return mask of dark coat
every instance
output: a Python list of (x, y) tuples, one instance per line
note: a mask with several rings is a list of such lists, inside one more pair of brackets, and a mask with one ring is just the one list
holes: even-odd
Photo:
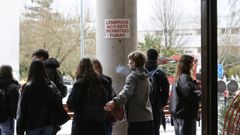
[[(167, 105), (169, 96), (169, 84), (167, 76), (165, 72), (159, 68), (158, 67), (156, 60), (149, 60), (146, 62), (146, 66), (145, 66), (149, 73), (151, 74), (151, 72), (155, 72), (151, 78), (152, 79), (151, 82), (152, 88), (154, 92), (151, 92), (150, 94), (150, 98), (152, 106), (153, 114), (153, 125), (155, 134), (159, 134), (160, 123), (162, 125), (165, 131), (166, 127), (165, 115), (163, 111), (163, 107)], [(159, 70), (156, 70), (157, 69)]]
[(56, 85), (60, 92), (63, 98), (64, 97), (67, 95), (67, 88), (68, 87), (64, 86), (63, 81), (61, 76), (61, 72), (56, 68), (59, 68), (60, 67), (60, 63), (55, 59), (54, 58), (50, 58), (45, 61), (44, 62), (47, 74), (50, 80)]
[[(23, 88), (20, 99), (18, 108), (17, 121), (17, 134), (19, 135), (23, 135), (23, 133), (24, 131), (34, 129), (52, 125), (52, 105), (54, 97), (55, 97), (50, 87), (46, 87), (46, 89), (49, 89), (45, 92), (47, 92), (44, 97), (44, 102), (42, 101), (38, 103), (34, 102), (34, 98), (31, 91), (34, 89), (36, 89), (32, 86), (32, 82), (29, 82), (23, 86)], [(47, 85), (51, 82), (47, 82), (46, 80), (46, 85)]]
[[(151, 103), (156, 105), (153, 106), (158, 106), (157, 110), (159, 110), (159, 108), (162, 108), (167, 105), (169, 96), (169, 84), (168, 79), (166, 74), (163, 70), (159, 69), (158, 69), (155, 74), (154, 73), (153, 78), (156, 80), (151, 83), (152, 84), (152, 88), (153, 90), (157, 90), (158, 94), (158, 97), (154, 103), (152, 101)], [(148, 71), (149, 72), (153, 71), (157, 68), (159, 67), (158, 66), (156, 62), (154, 61), (148, 60), (146, 63), (146, 68)], [(156, 95), (155, 96), (156, 98)]]
[(13, 80), (9, 80), (2, 77), (0, 77), (0, 87), (1, 89), (6, 90), (7, 94), (6, 100), (7, 98), (7, 103), (6, 118), (9, 117), (14, 117), (15, 119), (16, 115), (17, 105), (18, 105), (19, 91), (18, 93), (19, 83), (17, 81)]
[(116, 94), (113, 89), (112, 85), (112, 81), (111, 77), (107, 76), (102, 74), (101, 76), (100, 74), (100, 77), (102, 81), (101, 83), (102, 83), (107, 91), (108, 99), (108, 101), (111, 101), (116, 95)]
[(198, 117), (199, 101), (200, 103), (201, 94), (199, 90), (197, 88), (195, 84), (190, 75), (184, 74), (182, 74), (176, 82), (173, 84), (172, 89), (172, 94), (170, 100), (170, 111), (173, 117), (181, 119), (197, 119)]
[[(77, 80), (73, 86), (72, 90), (68, 98), (67, 103), (69, 110), (73, 111), (74, 113), (74, 119), (81, 119), (88, 120), (92, 118), (90, 118), (88, 119), (86, 115), (92, 115), (89, 113), (94, 113), (97, 115), (92, 117), (96, 117), (95, 120), (99, 122), (105, 122), (105, 116), (106, 118), (103, 106), (104, 107), (107, 101), (107, 93), (105, 89), (104, 93), (98, 96), (90, 96), (89, 89), (91, 85), (88, 80), (84, 78), (81, 78)], [(90, 110), (93, 109), (93, 111)], [(88, 116), (91, 117), (93, 116)]]

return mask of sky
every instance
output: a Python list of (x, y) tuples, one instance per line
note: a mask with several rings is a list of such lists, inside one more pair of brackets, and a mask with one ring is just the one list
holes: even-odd
[[(155, 17), (156, 13), (154, 13), (154, 9), (155, 1), (161, 1), (159, 0), (137, 0), (137, 4), (138, 10), (137, 8), (138, 20), (138, 30), (143, 31), (141, 30), (148, 29), (152, 29), (148, 27), (150, 27), (154, 24), (153, 20), (157, 19)], [(200, 14), (200, 4), (201, 0), (172, 0), (177, 2), (177, 8), (175, 9), (179, 15), (189, 19), (191, 17), (198, 16), (199, 18)], [(66, 16), (75, 16), (75, 15), (80, 13), (80, 1), (82, 0), (54, 0), (52, 7), (56, 10), (65, 15)], [(93, 20), (95, 19), (96, 11), (96, 0), (83, 0), (84, 9), (84, 13), (90, 12), (90, 15)], [(227, 0), (219, 0), (218, 5), (218, 14), (221, 15), (225, 15), (229, 9), (227, 5)], [(21, 0), (21, 4), (20, 7), (21, 11), (24, 7), (24, 4), (28, 3), (32, 0)], [(3, 1), (8, 1), (6, 0), (5, 0)]]
[[(146, 29), (145, 26), (149, 26), (152, 25), (152, 22), (148, 20), (154, 20), (155, 12), (154, 14), (153, 8), (155, 4), (154, 2), (159, 0), (137, 0), (137, 4), (138, 10), (137, 8), (138, 20), (138, 28), (139, 30)], [(66, 16), (75, 16), (75, 15), (80, 13), (80, 0), (54, 0), (52, 7), (56, 10), (62, 13)], [(178, 4), (178, 9), (176, 9), (181, 15), (186, 16), (200, 16), (200, 0), (181, 0), (181, 2), (178, 1), (180, 0), (175, 0)], [(84, 9), (84, 13), (89, 12), (94, 21), (95, 18), (96, 12), (96, 0), (83, 0)], [(23, 9), (24, 5), (24, 3), (29, 3), (30, 0), (22, 0), (22, 4), (21, 9)]]
[[(0, 9), (0, 19), (1, 17), (0, 26), (0, 65), (5, 64), (9, 65), (13, 67), (13, 74), (16, 79), (18, 79), (19, 63), (19, 8), (20, 2), (17, 0), (1, 0)], [(11, 6), (12, 8), (9, 7)]]
[[(0, 55), (1, 53), (0, 60), (0, 64), (9, 64), (13, 66), (17, 74), (19, 66), (19, 19), (26, 3), (28, 3), (32, 0), (1, 0), (0, 9), (0, 19), (1, 17), (0, 26)], [(146, 29), (146, 26), (150, 26), (152, 25), (150, 20), (154, 19), (153, 7), (151, 6), (154, 5), (153, 0), (137, 0), (138, 24), (138, 30)], [(70, 16), (78, 14), (80, 9), (80, 0), (54, 0), (53, 8), (66, 16), (70, 15)], [(196, 15), (199, 16), (200, 14), (200, 0), (175, 0), (179, 2), (179, 9), (176, 9), (180, 14), (187, 17)], [(94, 20), (96, 5), (96, 0), (84, 0), (84, 7), (85, 13), (90, 10), (91, 15)], [(226, 14), (229, 9), (227, 5), (227, 0), (218, 0), (218, 13), (220, 16)]]

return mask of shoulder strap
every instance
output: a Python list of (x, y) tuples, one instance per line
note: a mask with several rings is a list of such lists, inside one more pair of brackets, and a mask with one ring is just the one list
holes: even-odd
[(155, 73), (160, 70), (158, 67), (153, 70), (149, 72), (148, 73), (148, 77), (150, 77), (154, 76)]

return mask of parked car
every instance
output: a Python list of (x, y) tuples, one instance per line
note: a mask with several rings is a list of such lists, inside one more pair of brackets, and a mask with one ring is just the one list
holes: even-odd
[(74, 82), (73, 80), (65, 80), (63, 81), (64, 85), (67, 87), (68, 93), (67, 91), (68, 95), (70, 93), (73, 86)]
[(70, 93), (72, 89), (74, 82), (73, 80), (63, 80), (64, 85), (67, 87), (67, 96), (63, 98), (63, 104), (65, 104)]

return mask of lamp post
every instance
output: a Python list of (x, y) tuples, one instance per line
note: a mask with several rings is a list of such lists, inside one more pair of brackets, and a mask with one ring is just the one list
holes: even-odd
[(80, 2), (80, 9), (81, 7), (80, 12), (80, 58), (83, 58), (84, 56), (84, 47), (85, 49), (84, 40), (84, 24), (83, 9), (83, 0), (80, 0), (81, 4)]

